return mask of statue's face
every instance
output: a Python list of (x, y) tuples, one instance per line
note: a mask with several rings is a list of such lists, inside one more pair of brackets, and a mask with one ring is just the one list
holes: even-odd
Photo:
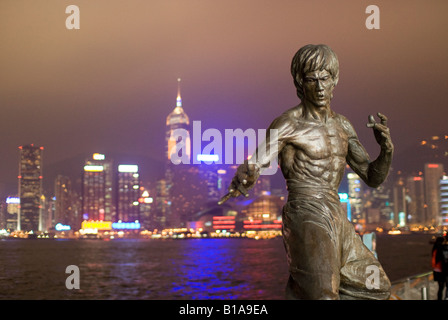
[(334, 84), (333, 79), (330, 73), (325, 70), (320, 71), (314, 71), (306, 73), (303, 79), (302, 85), (304, 94), (304, 98), (310, 103), (317, 107), (329, 106), (333, 95)]

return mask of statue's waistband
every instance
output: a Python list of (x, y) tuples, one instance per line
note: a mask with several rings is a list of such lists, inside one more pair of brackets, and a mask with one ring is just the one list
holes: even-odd
[(318, 185), (310, 183), (303, 183), (287, 181), (288, 191), (288, 201), (302, 200), (302, 199), (306, 198), (325, 199), (337, 201), (340, 201), (338, 192), (332, 188), (328, 187), (324, 185)]

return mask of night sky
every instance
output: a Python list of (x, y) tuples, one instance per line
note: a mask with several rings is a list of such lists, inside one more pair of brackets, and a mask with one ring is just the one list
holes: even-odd
[[(177, 78), (181, 78), (183, 106), (191, 121), (200, 119), (203, 129), (264, 129), (280, 113), (299, 103), (289, 69), (292, 57), (302, 45), (324, 43), (335, 49), (340, 61), (340, 79), (334, 93), (332, 108), (348, 117), (371, 156), (375, 158), (379, 150), (371, 131), (366, 125), (368, 115), (382, 112), (388, 116), (396, 154), (419, 142), (423, 138), (447, 132), (448, 108), (448, 2), (444, 0), (347, 1), (201, 0), (182, 1), (166, 0), (71, 0), (1, 0), (0, 5), (0, 192), (16, 191), (18, 167), (18, 146), (31, 143), (44, 147), (44, 174), (52, 170), (52, 166), (76, 157), (88, 158), (93, 152), (126, 154), (162, 160), (164, 156), (165, 118), (175, 107), (177, 91)], [(80, 30), (68, 30), (65, 25), (67, 5), (76, 4), (80, 10)], [(380, 8), (380, 30), (368, 30), (364, 24), (368, 16), (364, 11), (372, 3)], [(71, 170), (81, 172), (83, 162)]]

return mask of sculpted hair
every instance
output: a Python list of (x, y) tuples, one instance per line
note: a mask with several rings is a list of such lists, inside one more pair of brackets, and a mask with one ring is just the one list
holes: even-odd
[(332, 75), (334, 86), (337, 85), (339, 77), (339, 64), (337, 56), (329, 46), (321, 44), (315, 45), (309, 44), (299, 49), (293, 58), (291, 65), (291, 71), (297, 91), (298, 98), (303, 99), (303, 90), (302, 83), (304, 76), (307, 72), (327, 70)]

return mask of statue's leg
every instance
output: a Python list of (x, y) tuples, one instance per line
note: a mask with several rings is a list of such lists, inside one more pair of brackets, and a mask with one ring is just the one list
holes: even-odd
[(340, 289), (341, 299), (368, 299), (381, 300), (390, 298), (390, 290), (391, 284), (386, 274), (381, 265), (374, 255), (363, 243), (360, 236), (356, 234), (355, 230), (349, 221), (345, 221), (343, 229), (342, 240), (343, 251), (342, 258), (341, 278)]
[(283, 210), (283, 238), (288, 260), (290, 275), (286, 290), (286, 297), (289, 299), (339, 299), (338, 291), (340, 279), (340, 259), (337, 241), (332, 237), (328, 219), (323, 212), (321, 204), (305, 203), (294, 201), (286, 204)]

